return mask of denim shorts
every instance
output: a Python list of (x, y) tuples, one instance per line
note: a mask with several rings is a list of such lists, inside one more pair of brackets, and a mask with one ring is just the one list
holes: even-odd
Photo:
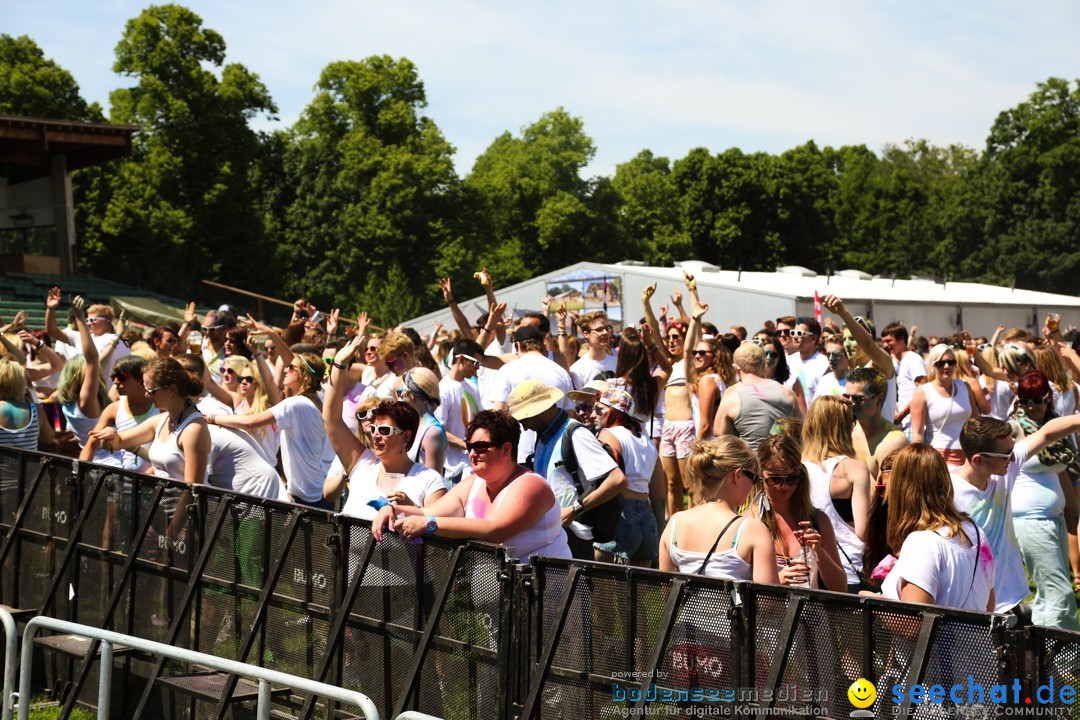
[(598, 550), (612, 554), (621, 560), (648, 561), (656, 560), (658, 556), (658, 533), (655, 518), (649, 501), (641, 499), (625, 498), (620, 520), (617, 527), (615, 540), (593, 546)]

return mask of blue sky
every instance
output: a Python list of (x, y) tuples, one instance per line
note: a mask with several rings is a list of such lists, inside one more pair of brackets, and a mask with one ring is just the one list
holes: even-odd
[[(1074, 38), (1080, 23), (1080, 4), (1063, 2), (1024, 3), (993, 0), (981, 2), (692, 2), (478, 1), (418, 2), (201, 0), (185, 3), (226, 39), (229, 62), (241, 62), (263, 79), (280, 109), (279, 124), (260, 119), (258, 126), (291, 125), (311, 99), (314, 82), (327, 62), (384, 53), (416, 62), (428, 93), (428, 112), (457, 149), (456, 164), (463, 175), (498, 133), (516, 131), (558, 105), (581, 117), (598, 150), (588, 174), (608, 174), (645, 147), (674, 160), (694, 147), (779, 152), (812, 139), (822, 145), (865, 144), (874, 149), (917, 136), (941, 145), (960, 143), (981, 149), (996, 114), (1024, 100), (1038, 82), (1052, 76), (1080, 78), (1080, 45)], [(131, 81), (112, 73), (113, 51), (126, 22), (147, 5), (127, 0), (0, 0), (3, 33), (32, 36), (49, 56), (73, 73), (86, 98), (107, 105), (109, 91)]]

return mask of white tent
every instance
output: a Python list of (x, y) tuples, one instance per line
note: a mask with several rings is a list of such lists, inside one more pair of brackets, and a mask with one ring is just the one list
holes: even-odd
[[(918, 326), (921, 335), (948, 334), (964, 328), (976, 335), (990, 336), (999, 323), (1038, 332), (1048, 311), (1060, 314), (1062, 327), (1080, 323), (1080, 298), (1035, 291), (964, 282), (943, 282), (937, 279), (872, 277), (858, 270), (845, 270), (825, 277), (803, 267), (784, 267), (772, 272), (725, 271), (702, 261), (683, 261), (676, 267), (652, 267), (630, 261), (614, 264), (583, 262), (507, 287), (496, 287), (497, 299), (518, 313), (540, 310), (542, 299), (548, 294), (574, 298), (580, 312), (606, 308), (613, 321), (636, 323), (642, 316), (641, 291), (649, 284), (658, 283), (652, 303), (654, 310), (669, 304), (668, 297), (676, 285), (686, 293), (682, 283), (684, 270), (696, 276), (700, 298), (711, 307), (706, 318), (725, 331), (730, 325), (743, 325), (752, 334), (764, 321), (786, 315), (813, 316), (815, 294), (833, 293), (842, 298), (851, 313), (871, 318), (879, 329), (892, 320)], [(450, 329), (456, 327), (448, 309), (444, 308), (404, 323), (422, 333), (430, 332), (437, 321)], [(463, 299), (458, 290), (458, 303), (471, 323), (487, 309), (484, 296)]]

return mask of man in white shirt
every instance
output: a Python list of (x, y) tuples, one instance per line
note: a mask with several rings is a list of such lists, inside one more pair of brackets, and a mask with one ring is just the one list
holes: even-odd
[(440, 381), (440, 404), (433, 414), (444, 428), (448, 443), (444, 468), (444, 475), (448, 485), (453, 486), (471, 469), (466, 448), (466, 429), (474, 416), (481, 410), (480, 394), (473, 381), (480, 366), (481, 348), (474, 340), (462, 339), (457, 342), (452, 351), (450, 368)]
[(966, 420), (960, 435), (960, 443), (967, 459), (964, 465), (951, 473), (954, 492), (954, 501), (957, 509), (970, 515), (986, 533), (995, 560), (995, 612), (1002, 613), (1012, 610), (1030, 593), (1014, 528), (1010, 500), (1021, 467), (1030, 456), (1037, 454), (1049, 444), (1080, 430), (1080, 414), (1047, 421), (1040, 430), (1014, 443), (1011, 426), (1006, 422), (989, 417), (977, 417)]
[(509, 412), (522, 426), (538, 435), (533, 467), (550, 485), (561, 508), (562, 519), (571, 551), (575, 558), (594, 560), (592, 527), (577, 520), (586, 512), (608, 501), (624, 489), (627, 482), (624, 474), (596, 437), (586, 429), (577, 430), (570, 436), (583, 492), (580, 496), (573, 478), (567, 471), (563, 454), (563, 436), (573, 427), (569, 416), (557, 403), (566, 399), (563, 391), (549, 387), (537, 380), (527, 380), (514, 387), (509, 399)]
[[(109, 305), (95, 304), (88, 307), (86, 313), (86, 323), (100, 356), (104, 356), (111, 347), (111, 353), (107, 365), (102, 367), (103, 377), (109, 377), (114, 363), (121, 358), (130, 355), (130, 350), (117, 334), (112, 332), (113, 310)], [(82, 354), (81, 339), (78, 331), (71, 328), (60, 329), (57, 324), (55, 314), (61, 300), (61, 290), (55, 286), (48, 293), (46, 304), (45, 328), (48, 335), (57, 342), (56, 352), (68, 359)]]
[(817, 394), (817, 388), (821, 379), (829, 370), (829, 360), (825, 355), (818, 351), (818, 343), (821, 331), (820, 326), (814, 319), (804, 317), (798, 319), (798, 323), (791, 334), (798, 350), (799, 364), (796, 372), (802, 386), (807, 407), (809, 408)]
[(202, 349), (202, 355), (205, 362), (215, 383), (221, 383), (221, 369), (225, 356), (225, 343), (229, 329), (225, 314), (218, 311), (212, 311), (207, 314), (203, 327), (204, 341)]
[(581, 318), (580, 323), (587, 345), (587, 352), (570, 366), (570, 374), (576, 388), (580, 389), (593, 380), (602, 379), (601, 374), (608, 373), (607, 377), (614, 376), (616, 365), (616, 356), (610, 353), (613, 329), (606, 313), (602, 310), (589, 313)]
[(925, 363), (920, 355), (908, 350), (909, 333), (901, 323), (891, 323), (882, 330), (882, 342), (893, 357), (893, 362), (896, 375), (897, 399), (895, 416), (892, 420), (907, 431), (910, 427), (909, 405), (917, 387), (925, 382), (927, 373)]

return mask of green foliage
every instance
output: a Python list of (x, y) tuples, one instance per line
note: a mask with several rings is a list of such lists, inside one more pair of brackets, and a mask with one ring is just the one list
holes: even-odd
[(87, 104), (80, 94), (79, 88), (71, 74), (51, 60), (45, 58), (43, 52), (32, 39), (26, 36), (16, 38), (0, 33), (0, 115), (19, 115), (76, 121), (99, 122), (102, 118), (101, 108), (96, 104)]

